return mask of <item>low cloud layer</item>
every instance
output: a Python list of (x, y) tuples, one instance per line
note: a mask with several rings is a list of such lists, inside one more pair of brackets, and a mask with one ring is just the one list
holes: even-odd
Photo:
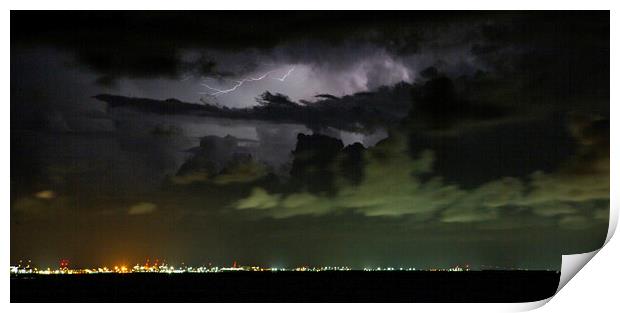
[(156, 211), (157, 207), (158, 206), (153, 203), (147, 202), (141, 202), (133, 205), (128, 209), (127, 214), (130, 215), (143, 215), (150, 214)]
[[(363, 152), (363, 177), (358, 183), (353, 184), (345, 179), (345, 170), (337, 160), (343, 156), (343, 150), (322, 167), (326, 172), (318, 179), (325, 184), (329, 183), (328, 175), (333, 175), (335, 191), (314, 192), (302, 191), (268, 191), (260, 187), (254, 187), (248, 197), (237, 202), (235, 208), (241, 210), (255, 209), (257, 213), (277, 218), (284, 218), (302, 215), (318, 216), (349, 211), (372, 217), (394, 217), (408, 215), (417, 215), (429, 218), (437, 218), (444, 223), (463, 223), (492, 221), (511, 211), (524, 211), (532, 217), (557, 217), (559, 226), (573, 227), (577, 224), (582, 225), (592, 224), (593, 211), (586, 208), (609, 199), (609, 179), (608, 130), (604, 126), (607, 121), (587, 118), (575, 118), (569, 125), (580, 145), (578, 154), (564, 163), (555, 173), (536, 172), (524, 178), (507, 177), (488, 182), (471, 189), (464, 189), (456, 185), (444, 183), (441, 177), (435, 176), (433, 172), (434, 154), (428, 150), (412, 158), (409, 153), (405, 137), (401, 134), (394, 132), (385, 140)], [(326, 149), (316, 144), (311, 158), (320, 159)], [(309, 163), (308, 172), (300, 177), (308, 177), (320, 170)]]

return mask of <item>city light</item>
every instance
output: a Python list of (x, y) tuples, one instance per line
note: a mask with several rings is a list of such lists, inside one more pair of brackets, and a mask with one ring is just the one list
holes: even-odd
[[(466, 272), (471, 270), (469, 264), (446, 267), (429, 268), (407, 267), (399, 266), (401, 267), (372, 267), (356, 268), (349, 266), (310, 266), (306, 265), (288, 268), (286, 267), (265, 267), (253, 265), (238, 265), (236, 261), (233, 261), (232, 266), (189, 266), (185, 265), (179, 266), (174, 266), (157, 260), (152, 264), (148, 258), (144, 264), (136, 264), (132, 267), (122, 264), (110, 266), (101, 266), (93, 268), (70, 268), (68, 260), (63, 259), (60, 263), (60, 267), (56, 269), (47, 268), (45, 269), (38, 269), (32, 266), (30, 261), (24, 262), (20, 260), (17, 265), (10, 266), (10, 273), (14, 275), (27, 274), (50, 275), (85, 274), (119, 274), (142, 273), (160, 273), (171, 274), (194, 273), (213, 273), (236, 272), (323, 272), (346, 271), (383, 272), (397, 272), (420, 271), (443, 272)], [(481, 266), (480, 269), (485, 269), (485, 266)]]

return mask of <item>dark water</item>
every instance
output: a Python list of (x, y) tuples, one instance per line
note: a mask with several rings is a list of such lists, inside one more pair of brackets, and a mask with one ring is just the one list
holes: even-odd
[(541, 300), (554, 294), (559, 282), (559, 274), (550, 271), (424, 272), (349, 272), (238, 272), (203, 274), (118, 274), (27, 276), (11, 277), (10, 297), (12, 302), (520, 302)]

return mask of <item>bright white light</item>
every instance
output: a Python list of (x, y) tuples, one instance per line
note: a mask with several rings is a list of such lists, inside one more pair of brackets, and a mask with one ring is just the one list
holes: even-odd
[(288, 71), (287, 72), (283, 77), (279, 78), (275, 78), (273, 79), (278, 80), (282, 82), (295, 70), (295, 66), (294, 66)]
[[(198, 94), (207, 94), (211, 96), (217, 96), (221, 94), (226, 94), (234, 91), (238, 88), (242, 86), (245, 82), (259, 81), (266, 78), (272, 73), (277, 70), (271, 70), (258, 77), (250, 77), (240, 80), (234, 81), (235, 85), (228, 89), (221, 89), (210, 86), (203, 82), (201, 85), (207, 88), (213, 92), (201, 92)], [(284, 82), (287, 77), (294, 71), (295, 67), (294, 66), (286, 72), (281, 78), (273, 78), (280, 81)]]

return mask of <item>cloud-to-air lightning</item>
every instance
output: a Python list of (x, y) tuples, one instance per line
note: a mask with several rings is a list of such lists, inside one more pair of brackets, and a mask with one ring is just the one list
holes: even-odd
[(282, 82), (294, 71), (295, 67), (294, 65), (283, 77), (279, 78), (275, 78), (275, 80), (278, 80)]
[[(235, 83), (231, 88), (227, 89), (220, 89), (210, 86), (203, 82), (201, 85), (207, 88), (213, 92), (200, 92), (200, 94), (207, 94), (211, 96), (216, 96), (222, 94), (224, 94), (235, 91), (237, 88), (241, 87), (244, 83), (254, 81), (258, 81), (267, 77), (276, 70), (271, 70), (258, 77), (250, 77), (240, 80), (234, 81)], [(273, 78), (280, 81), (284, 82), (287, 77), (294, 71), (295, 67), (293, 66), (283, 77), (279, 78)]]

